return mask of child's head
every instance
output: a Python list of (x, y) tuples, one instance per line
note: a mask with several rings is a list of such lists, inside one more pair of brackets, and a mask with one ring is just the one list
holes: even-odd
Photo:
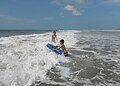
[(56, 31), (53, 31), (53, 34), (56, 35)]
[(60, 41), (60, 44), (64, 44), (64, 40), (62, 38)]

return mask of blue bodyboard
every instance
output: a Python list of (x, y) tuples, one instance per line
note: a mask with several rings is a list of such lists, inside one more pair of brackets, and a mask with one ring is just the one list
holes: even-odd
[[(55, 46), (53, 45), (48, 43), (47, 46), (50, 50), (53, 50), (57, 48), (59, 46)], [(55, 52), (60, 55), (62, 54), (62, 50), (58, 49), (60, 50), (56, 50)]]

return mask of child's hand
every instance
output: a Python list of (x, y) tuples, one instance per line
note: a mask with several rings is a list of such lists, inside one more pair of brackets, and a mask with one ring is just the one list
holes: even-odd
[(55, 50), (54, 48), (53, 52), (57, 51)]

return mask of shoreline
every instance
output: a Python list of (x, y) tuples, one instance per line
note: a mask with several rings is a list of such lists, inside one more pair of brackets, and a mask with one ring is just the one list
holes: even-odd
[[(120, 32), (120, 30), (89, 30), (87, 31), (99, 32)], [(88, 30), (83, 30), (86, 31)]]

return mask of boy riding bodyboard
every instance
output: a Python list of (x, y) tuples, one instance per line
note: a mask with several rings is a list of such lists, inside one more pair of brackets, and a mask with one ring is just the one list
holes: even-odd
[(54, 52), (58, 50), (62, 50), (62, 51), (66, 57), (67, 55), (68, 57), (68, 53), (64, 44), (64, 40), (62, 39), (61, 38), (59, 46), (55, 49), (53, 50)]
[(64, 40), (62, 39), (61, 38), (59, 45), (60, 46), (54, 46), (53, 44), (49, 44), (48, 42), (47, 46), (48, 48), (59, 55), (62, 55), (63, 52), (65, 56), (68, 56), (68, 53), (64, 44)]

